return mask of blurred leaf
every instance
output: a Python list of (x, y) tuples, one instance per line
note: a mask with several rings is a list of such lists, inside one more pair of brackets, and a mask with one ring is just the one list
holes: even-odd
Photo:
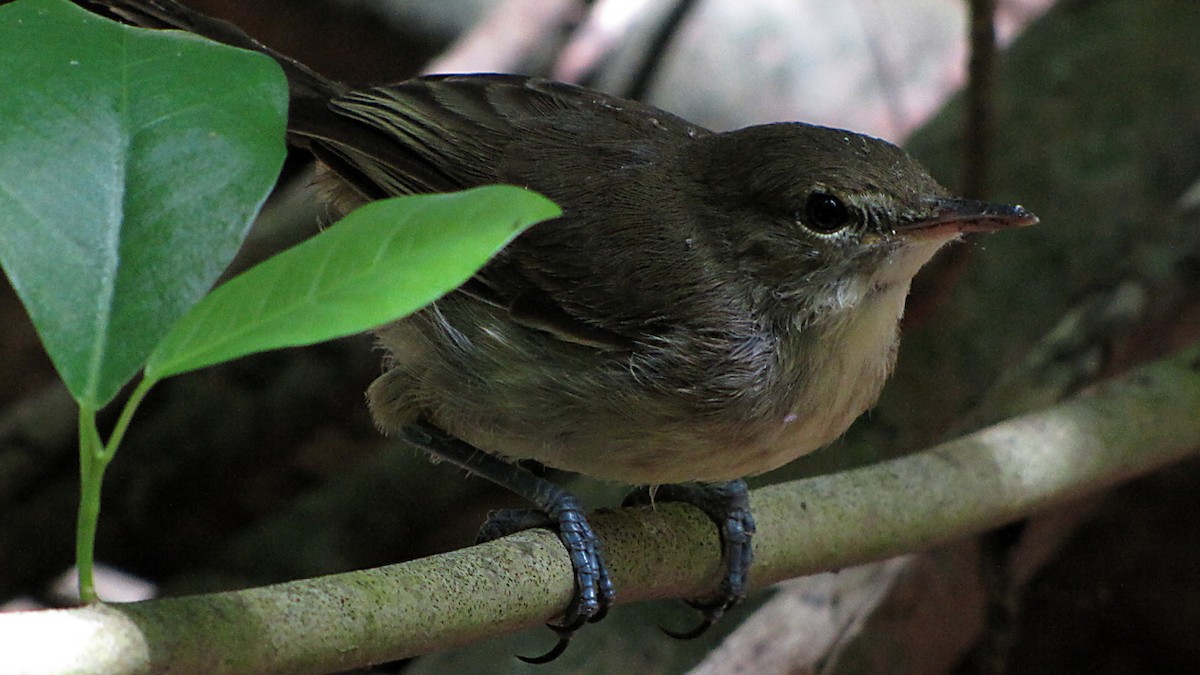
[(0, 241), (0, 262), (30, 315), (58, 371), (77, 400), (93, 409), (105, 404), (133, 376), (165, 333), (210, 287), (231, 258), (279, 172), (285, 152), (286, 83), (278, 66), (266, 56), (222, 46), (182, 33), (136, 29), (103, 19), (62, 0), (20, 0), (0, 7)]
[(264, 350), (309, 344), (364, 331), (414, 312), (464, 282), (497, 251), (529, 225), (559, 215), (558, 207), (544, 197), (516, 187), (497, 185), (456, 193), (400, 197), (369, 203), (319, 235), (263, 263), (216, 289), (183, 318), (150, 357), (146, 378), (157, 379)]

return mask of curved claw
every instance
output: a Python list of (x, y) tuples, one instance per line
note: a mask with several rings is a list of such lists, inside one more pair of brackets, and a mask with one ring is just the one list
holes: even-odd
[(677, 632), (667, 628), (659, 626), (659, 630), (668, 636), (675, 639), (682, 640), (692, 640), (704, 634), (714, 624), (713, 620), (705, 618), (695, 627), (689, 630)]
[(548, 624), (548, 627), (560, 633), (559, 639), (555, 646), (545, 653), (536, 657), (529, 657), (518, 655), (515, 657), (523, 662), (534, 665), (540, 665), (548, 663), (556, 659), (562, 655), (568, 647), (574, 631), (564, 635), (554, 626)]
[[(596, 623), (602, 620), (606, 617), (613, 598), (616, 596), (613, 593), (612, 596), (606, 601), (602, 603), (600, 609), (588, 619), (588, 623)], [(600, 595), (604, 595), (603, 591)]]
[(608, 612), (609, 604), (605, 603), (600, 606), (599, 610), (589, 617), (580, 615), (574, 620), (568, 624), (545, 624), (559, 636), (557, 643), (547, 652), (537, 657), (515, 656), (520, 660), (526, 663), (537, 665), (548, 663), (556, 659), (564, 653), (575, 633), (586, 623), (595, 623), (605, 618)]
[(670, 637), (681, 640), (689, 640), (694, 639), (702, 635), (722, 617), (726, 611), (736, 604), (739, 599), (731, 599), (719, 598), (709, 602), (685, 601), (689, 606), (701, 613), (701, 622), (695, 627), (689, 630), (678, 632), (659, 626), (660, 630)]

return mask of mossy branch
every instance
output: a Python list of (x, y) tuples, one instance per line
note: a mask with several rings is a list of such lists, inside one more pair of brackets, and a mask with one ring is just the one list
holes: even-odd
[[(18, 672), (265, 672), (328, 672), (432, 652), (544, 622), (564, 607), (573, 589), (566, 553), (548, 531), (531, 531), (479, 546), (397, 565), (240, 591), (112, 605), (0, 615), (0, 652)], [(759, 588), (784, 579), (915, 550), (983, 530), (1151, 471), (1189, 455), (1200, 443), (1200, 347), (1195, 347), (1097, 386), (1064, 403), (999, 424), (917, 454), (852, 471), (772, 486), (752, 493), (759, 526), (753, 581)], [(654, 508), (601, 512), (593, 516), (624, 603), (654, 598), (701, 596), (716, 583), (718, 549), (714, 527), (690, 507), (664, 503)]]

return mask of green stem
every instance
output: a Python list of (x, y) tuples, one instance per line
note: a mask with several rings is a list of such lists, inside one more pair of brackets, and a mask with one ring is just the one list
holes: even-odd
[(80, 481), (80, 497), (76, 533), (76, 562), (80, 600), (86, 603), (93, 603), (99, 599), (96, 593), (94, 579), (94, 545), (100, 505), (100, 487), (104, 468), (102, 458), (103, 448), (95, 422), (96, 410), (81, 405), (79, 415)]
[(115, 427), (107, 443), (103, 442), (96, 426), (96, 409), (81, 405), (79, 415), (80, 476), (81, 480), (80, 501), (78, 512), (76, 544), (76, 565), (78, 572), (78, 584), (80, 599), (86, 603), (93, 603), (99, 600), (95, 587), (94, 572), (94, 552), (100, 509), (101, 489), (104, 473), (121, 442), (135, 411), (157, 379), (143, 379), (134, 390), (124, 405)]
[(155, 378), (144, 378), (139, 383), (126, 402), (119, 417), (112, 433), (104, 449), (104, 460), (106, 464), (111, 460), (123, 438), (135, 412), (149, 391), (159, 380)]

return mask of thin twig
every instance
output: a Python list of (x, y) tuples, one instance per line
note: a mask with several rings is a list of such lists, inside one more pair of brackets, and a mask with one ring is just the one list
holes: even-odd
[(963, 191), (968, 197), (986, 198), (989, 185), (989, 167), (991, 154), (994, 77), (996, 57), (996, 44), (994, 24), (995, 0), (969, 0), (970, 14), (970, 51), (966, 97), (964, 177)]

